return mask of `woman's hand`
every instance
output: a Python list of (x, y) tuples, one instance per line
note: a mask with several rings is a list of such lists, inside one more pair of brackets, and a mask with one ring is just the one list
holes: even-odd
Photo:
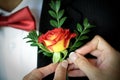
[(53, 64), (53, 63), (48, 65), (48, 66), (43, 67), (38, 69), (35, 69), (28, 74), (22, 79), (25, 80), (41, 80), (45, 77), (54, 72), (55, 72), (54, 80), (66, 80), (66, 73), (68, 65), (68, 63), (66, 60), (58, 64)]
[[(86, 76), (91, 80), (120, 80), (120, 53), (111, 47), (104, 39), (99, 36), (95, 36), (92, 41), (88, 42), (87, 44), (73, 52), (69, 55), (69, 60), (70, 60), (74, 63), (71, 63), (70, 67), (69, 65), (68, 72), (69, 76), (74, 76), (72, 77), (79, 76)], [(83, 56), (87, 54), (89, 53), (94, 56), (98, 58), (96, 59), (88, 59)]]

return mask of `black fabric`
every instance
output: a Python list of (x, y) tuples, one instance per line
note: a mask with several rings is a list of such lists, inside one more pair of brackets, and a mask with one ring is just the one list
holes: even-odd
[[(119, 29), (119, 13), (120, 7), (119, 9), (118, 1), (116, 0), (112, 1), (108, 0), (60, 0), (62, 1), (62, 5), (61, 9), (65, 9), (65, 16), (67, 16), (67, 20), (64, 25), (66, 28), (70, 28), (72, 30), (76, 27), (76, 23), (79, 22), (81, 23), (81, 25), (83, 20), (86, 16), (90, 22), (95, 25), (96, 25), (95, 29), (93, 29), (89, 35), (91, 40), (96, 34), (100, 35), (117, 50), (120, 51), (120, 39), (119, 32), (120, 34), (118, 27)], [(47, 30), (52, 29), (52, 28), (49, 23), (50, 18), (51, 18), (49, 14), (48, 13), (48, 9), (50, 8), (48, 2), (49, 4), (50, 0), (44, 0), (42, 14), (41, 13), (40, 26), (40, 32), (45, 33)], [(41, 53), (39, 53), (38, 56), (38, 67), (41, 67), (49, 64), (50, 62), (51, 64), (51, 59), (45, 56)], [(46, 80), (52, 80), (54, 74), (53, 74), (43, 79)], [(80, 80), (89, 80), (86, 77), (84, 78), (70, 78), (70, 80), (76, 79), (75, 80), (79, 79)]]

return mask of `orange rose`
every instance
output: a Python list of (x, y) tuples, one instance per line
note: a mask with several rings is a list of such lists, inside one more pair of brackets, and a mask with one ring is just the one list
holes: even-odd
[(77, 35), (74, 33), (70, 33), (70, 30), (68, 29), (59, 28), (55, 28), (55, 29), (49, 31), (45, 34), (41, 35), (38, 39), (39, 44), (40, 43), (43, 43), (50, 52), (59, 52), (65, 50), (67, 48), (68, 48), (70, 40), (70, 39), (75, 37)]

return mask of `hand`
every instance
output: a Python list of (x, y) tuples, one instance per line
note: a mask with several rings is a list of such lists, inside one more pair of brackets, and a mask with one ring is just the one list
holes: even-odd
[(42, 80), (42, 78), (43, 78), (50, 74), (54, 72), (57, 66), (57, 64), (52, 64), (54, 63), (50, 64), (47, 66), (41, 68), (35, 69), (28, 74), (22, 79), (24, 80)]
[[(99, 36), (95, 36), (92, 40), (82, 47), (78, 49), (74, 52), (72, 52), (69, 56), (69, 60), (70, 60), (76, 65), (74, 66), (73, 64), (69, 66), (68, 71), (68, 75), (71, 76), (75, 77), (76, 76), (86, 76), (91, 80), (120, 80), (120, 53), (111, 47), (104, 39)], [(87, 54), (89, 53), (94, 56), (98, 58), (96, 59), (88, 59), (83, 56)]]
[(60, 63), (57, 67), (55, 71), (55, 75), (53, 80), (66, 80), (66, 75), (68, 66), (68, 62), (69, 61), (65, 60), (64, 61)]
[(53, 64), (53, 63), (47, 66), (37, 69), (35, 69), (28, 74), (22, 79), (24, 80), (41, 80), (45, 77), (54, 72), (55, 72), (54, 80), (66, 80), (66, 73), (68, 65), (68, 62), (66, 61), (64, 61), (62, 62), (57, 65), (58, 64)]

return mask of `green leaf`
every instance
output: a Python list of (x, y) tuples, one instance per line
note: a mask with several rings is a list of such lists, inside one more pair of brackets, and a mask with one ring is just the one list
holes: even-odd
[(81, 33), (83, 35), (84, 34), (86, 34), (91, 31), (88, 29)]
[(33, 31), (29, 32), (29, 33), (27, 37), (34, 40), (37, 40), (38, 36), (36, 31)]
[(42, 35), (42, 33), (40, 31), (38, 37)]
[(40, 49), (39, 51), (38, 49), (38, 53), (42, 53), (44, 51)]
[(74, 44), (75, 45), (70, 48), (70, 53), (71, 51), (75, 51), (75, 50), (83, 45), (83, 42), (81, 41), (77, 42)]
[(83, 30), (82, 26), (80, 25), (82, 24), (77, 23), (77, 30), (80, 32), (84, 31)]
[[(49, 4), (52, 10), (49, 10), (49, 13), (55, 20), (50, 20), (50, 24), (51, 26), (56, 27), (58, 28), (62, 26), (66, 19), (66, 17), (63, 17), (64, 14), (64, 10), (60, 10), (60, 7), (61, 7), (61, 1), (59, 0), (54, 1), (52, 0), (51, 3)], [(53, 10), (53, 11), (52, 11)], [(63, 17), (63, 18), (62, 17)]]
[(44, 52), (43, 50), (39, 50), (38, 53), (41, 53), (45, 55), (45, 56), (52, 57), (53, 55), (53, 53)]
[(76, 30), (74, 30), (74, 34), (75, 32), (77, 36), (76, 35), (76, 39), (79, 35), (79, 32)]
[(55, 6), (55, 2), (52, 0), (51, 1), (49, 4), (52, 10), (53, 8), (54, 12), (56, 10)]
[(84, 26), (86, 30), (87, 29), (90, 28), (90, 23), (89, 23)]
[(32, 43), (31, 46), (38, 46), (38, 44), (34, 43)]
[(53, 55), (53, 53), (42, 52), (45, 56), (52, 57)]
[(74, 51), (78, 48), (74, 46), (75, 47), (70, 48), (70, 52)]
[(75, 47), (80, 47), (83, 43), (84, 42), (80, 41), (76, 43), (75, 42)]
[(56, 63), (60, 61), (61, 57), (61, 53), (60, 52), (57, 52), (53, 53), (53, 58), (52, 59), (53, 63)]
[(87, 18), (85, 18), (83, 24), (85, 29), (87, 29), (95, 27), (96, 26), (92, 25), (89, 23)]
[(56, 27), (58, 27), (58, 25), (57, 21), (54, 20), (50, 20), (50, 22), (51, 26)]
[(43, 44), (39, 43), (38, 45), (40, 49), (44, 51), (44, 52), (51, 53)]
[(87, 28), (94, 28), (96, 26), (94, 25), (89, 24), (91, 25)]
[(68, 17), (63, 17), (60, 21), (59, 26), (57, 27), (61, 27), (67, 18)]
[(54, 18), (57, 18), (57, 16), (55, 12), (51, 10), (48, 11), (50, 15)]
[[(73, 44), (73, 45), (69, 47), (70, 51), (73, 51), (77, 48), (83, 45), (84, 44), (83, 40), (90, 38), (86, 35), (90, 32), (90, 28), (92, 28), (96, 26), (92, 25), (89, 23), (87, 18), (85, 18), (83, 22), (83, 28), (78, 22), (77, 27), (77, 32), (75, 29), (74, 32), (77, 33), (77, 37), (74, 39), (76, 39)], [(79, 34), (79, 32), (80, 32), (80, 33)]]
[(56, 0), (56, 12), (58, 12), (60, 8), (60, 3), (61, 5), (60, 0)]
[(30, 40), (25, 43), (34, 42), (36, 42), (34, 40)]
[(58, 19), (60, 19), (63, 15), (64, 14), (64, 10), (60, 10), (58, 13)]
[(25, 43), (30, 43), (31, 41), (31, 46), (36, 46), (36, 43), (38, 43), (38, 36), (36, 31), (30, 31), (28, 35), (26, 35), (28, 36), (23, 39), (28, 39), (26, 38), (30, 39)]
[(88, 36), (84, 35), (85, 36), (81, 36), (79, 40), (84, 40), (90, 38)]
[(86, 17), (83, 22), (84, 27), (85, 27), (89, 26), (88, 19)]

